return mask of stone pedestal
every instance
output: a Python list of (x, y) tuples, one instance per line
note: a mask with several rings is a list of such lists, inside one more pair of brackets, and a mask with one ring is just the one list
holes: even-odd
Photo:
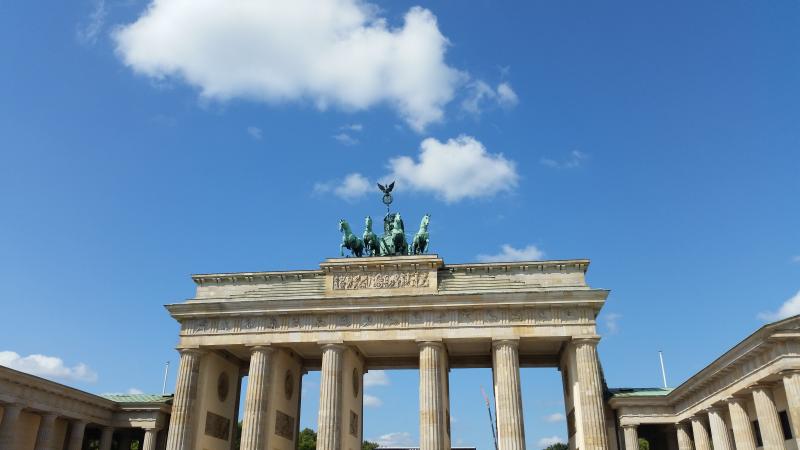
[(418, 343), (420, 352), (419, 368), (420, 382), (419, 388), (420, 410), (420, 450), (450, 450), (449, 427), (449, 399), (447, 393), (447, 352), (442, 342), (434, 342), (427, 341)]
[(85, 427), (88, 423), (80, 419), (75, 421), (71, 422), (67, 450), (81, 450), (84, 438)]
[(320, 380), (320, 396), (318, 422), (317, 450), (341, 450), (341, 428), (342, 420), (341, 415), (342, 393), (342, 369), (344, 345), (336, 344), (325, 344), (323, 348), (322, 364)]
[(575, 350), (577, 366), (577, 378), (579, 386), (578, 399), (580, 406), (580, 418), (582, 426), (583, 444), (582, 450), (606, 450), (608, 446), (607, 431), (606, 432), (603, 391), (596, 348), (600, 337), (581, 337), (572, 339)]
[(194, 450), (194, 428), (196, 420), (196, 405), (200, 363), (203, 352), (197, 349), (181, 349), (181, 353), (179, 369), (173, 403), (166, 450)]
[(493, 343), (493, 368), (494, 390), (496, 405), (498, 444), (499, 450), (525, 450), (525, 439), (519, 368), (518, 341), (514, 340), (500, 340)]
[(267, 419), (270, 410), (269, 403), (269, 389), (271, 374), (271, 366), (270, 361), (274, 350), (268, 347), (258, 346), (251, 349), (251, 354), (242, 430), (240, 445), (241, 450), (260, 450), (266, 447), (267, 438), (269, 433)]
[(763, 450), (785, 450), (785, 444), (778, 414), (770, 387), (765, 385), (758, 385), (751, 388), (763, 443)]
[[(47, 413), (42, 415), (36, 439), (35, 450), (54, 450), (53, 441), (53, 437), (55, 422), (58, 416), (56, 413)], [(0, 448), (3, 448), (1, 444)]]
[(734, 397), (727, 399), (729, 414), (730, 415), (736, 450), (756, 450), (756, 442), (752, 425), (745, 408), (745, 400), (742, 398)]
[(709, 436), (708, 430), (703, 420), (699, 417), (692, 417), (691, 420), (695, 449), (698, 450), (712, 450), (710, 437)]
[(625, 425), (623, 427), (624, 441), (625, 445), (624, 450), (638, 450), (638, 438), (637, 425)]
[(710, 408), (708, 412), (709, 423), (711, 432), (712, 442), (714, 450), (733, 450), (728, 432), (728, 428), (725, 423), (724, 419), (722, 415), (722, 410), (718, 408)]
[(676, 423), (676, 429), (678, 446), (678, 450), (694, 450), (694, 446), (689, 432), (689, 426), (686, 422)]
[(19, 417), (22, 411), (22, 405), (8, 404), (3, 406), (3, 419), (0, 423), (0, 449), (13, 449), (15, 444), (18, 431), (16, 428)]

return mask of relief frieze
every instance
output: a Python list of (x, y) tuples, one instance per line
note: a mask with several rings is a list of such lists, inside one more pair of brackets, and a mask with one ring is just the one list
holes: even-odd
[(346, 273), (333, 275), (333, 290), (387, 289), (416, 288), (422, 288), (429, 287), (429, 273), (425, 272), (396, 272), (392, 273), (375, 272), (371, 273)]

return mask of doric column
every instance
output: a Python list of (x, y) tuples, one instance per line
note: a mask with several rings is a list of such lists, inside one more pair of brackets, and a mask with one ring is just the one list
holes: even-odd
[(638, 450), (638, 438), (637, 425), (623, 425), (624, 443), (625, 443), (624, 450)]
[(788, 408), (788, 412), (792, 428), (793, 436), (796, 438), (800, 438), (800, 371), (790, 371), (783, 374), (783, 383), (785, 390)]
[(730, 397), (727, 400), (736, 450), (756, 450), (756, 442), (751, 422), (745, 408), (745, 399), (737, 397)]
[(694, 450), (694, 446), (691, 437), (689, 433), (689, 425), (684, 422), (680, 422), (676, 424), (676, 428), (678, 445), (678, 450)]
[(341, 434), (342, 386), (343, 378), (342, 374), (343, 354), (346, 346), (339, 344), (323, 344), (322, 365), (320, 379), (320, 394), (318, 422), (317, 450), (341, 450)]
[(519, 365), (518, 340), (498, 340), (493, 343), (493, 374), (495, 391), (498, 440), (499, 450), (525, 450), (525, 441)]
[(85, 428), (88, 422), (81, 420), (76, 420), (71, 422), (70, 428), (69, 439), (68, 443), (67, 450), (81, 450), (83, 444)]
[(698, 450), (712, 450), (710, 438), (705, 424), (701, 417), (697, 416), (693, 416), (691, 420), (695, 449)]
[(102, 428), (99, 450), (110, 450), (113, 438), (114, 428), (115, 427), (107, 426)]
[(159, 430), (156, 428), (146, 428), (145, 430), (143, 442), (141, 450), (156, 450), (157, 435)]
[(13, 449), (18, 431), (16, 427), (19, 417), (22, 411), (22, 406), (17, 404), (7, 404), (3, 406), (3, 419), (0, 423), (0, 449)]
[(446, 350), (442, 342), (423, 341), (418, 343), (420, 354), (419, 367), (420, 435), (420, 450), (449, 450), (448, 439), (444, 436), (447, 431), (447, 425), (443, 419), (446, 415), (445, 410), (448, 406), (443, 404), (444, 392), (443, 392), (446, 369), (442, 363)]
[(760, 430), (762, 438), (764, 450), (785, 450), (784, 439), (777, 410), (774, 401), (770, 387), (765, 385), (757, 385), (750, 388), (752, 392)]
[(578, 396), (581, 408), (580, 412), (584, 445), (581, 450), (606, 450), (608, 446), (607, 431), (606, 432), (603, 390), (596, 348), (600, 337), (573, 338), (575, 347), (577, 367), (577, 378), (579, 386)]
[(241, 450), (261, 450), (266, 448), (268, 433), (267, 417), (269, 413), (269, 393), (271, 366), (271, 362), (274, 349), (262, 346), (256, 346), (251, 349), (251, 354), (242, 431), (240, 446)]
[[(35, 446), (35, 450), (54, 450), (53, 445), (53, 436), (55, 421), (58, 416), (56, 413), (44, 413), (41, 417), (39, 428), (37, 433), (37, 437)], [(0, 448), (4, 448), (1, 445)]]
[(169, 428), (169, 433), (166, 450), (194, 450), (194, 432), (195, 412), (199, 375), (199, 368), (203, 352), (198, 349), (180, 349), (180, 362)]
[(714, 450), (733, 450), (728, 433), (728, 428), (726, 425), (720, 408), (710, 408), (707, 410), (708, 415), (713, 447)]

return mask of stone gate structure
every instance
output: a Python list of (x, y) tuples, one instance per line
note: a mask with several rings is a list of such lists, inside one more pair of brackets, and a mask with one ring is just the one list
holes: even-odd
[(373, 368), (419, 368), (420, 450), (450, 450), (449, 368), (462, 367), (492, 367), (500, 450), (525, 450), (525, 437), (520, 389), (520, 366), (553, 367), (562, 371), (570, 447), (585, 450), (603, 450), (616, 445), (616, 432), (604, 399), (604, 387), (596, 350), (598, 339), (595, 320), (609, 292), (589, 287), (584, 277), (590, 261), (577, 260), (447, 265), (436, 255), (327, 259), (318, 270), (195, 275), (196, 297), (166, 308), (181, 325), (179, 348), (181, 358), (167, 444), (167, 450), (228, 450), (230, 429), (238, 416), (237, 393), (242, 375), (247, 374), (241, 450), (294, 450), (297, 441), (302, 377), (307, 370), (321, 370), (317, 450), (360, 450), (362, 440), (363, 374)]

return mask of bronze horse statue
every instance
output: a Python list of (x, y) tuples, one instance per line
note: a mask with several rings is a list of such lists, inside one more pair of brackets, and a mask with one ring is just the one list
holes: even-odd
[(352, 256), (359, 257), (363, 255), (364, 244), (362, 240), (353, 234), (348, 223), (342, 218), (339, 223), (339, 231), (343, 233), (342, 242), (340, 246), (340, 255), (344, 257), (344, 249), (346, 248), (350, 250)]
[(411, 252), (410, 253), (414, 255), (422, 254), (427, 252), (430, 243), (428, 229), (430, 218), (430, 214), (425, 214), (421, 221), (419, 231), (415, 235), (412, 242)]
[(364, 252), (366, 256), (379, 256), (379, 243), (378, 238), (375, 234), (372, 229), (372, 224), (373, 222), (371, 216), (367, 216), (365, 219), (365, 230), (363, 234)]

